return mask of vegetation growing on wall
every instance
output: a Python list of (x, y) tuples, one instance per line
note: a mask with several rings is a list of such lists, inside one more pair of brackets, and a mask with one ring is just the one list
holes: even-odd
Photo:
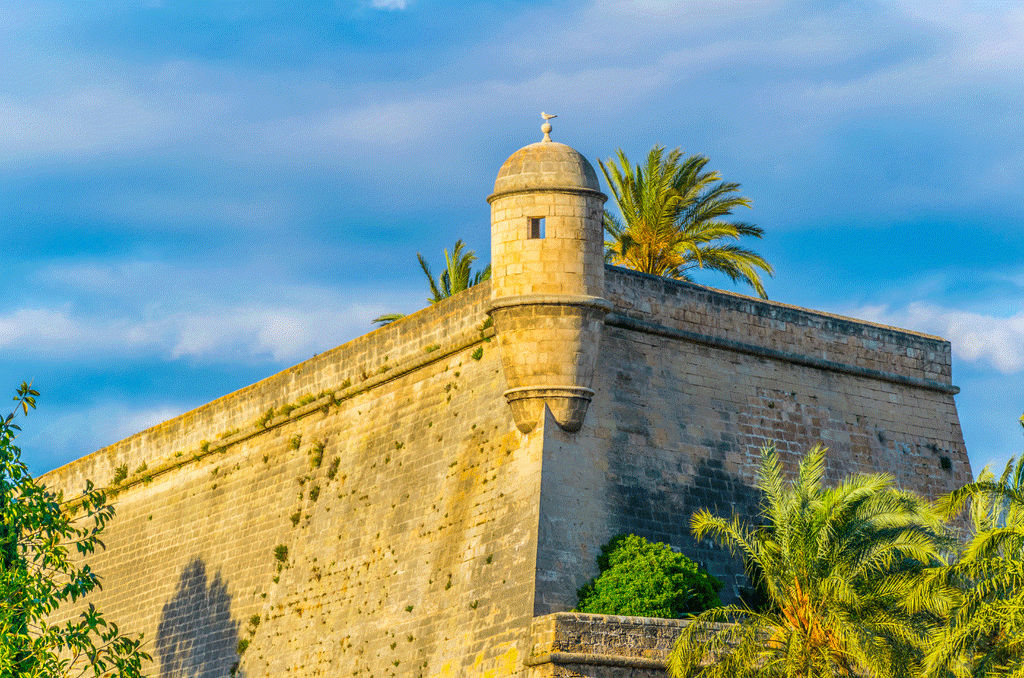
[(658, 542), (653, 543), (640, 536), (625, 533), (615, 537), (601, 547), (601, 553), (597, 558), (600, 574), (578, 591), (579, 601), (577, 611), (590, 613), (667, 618), (678, 618), (701, 612), (721, 604), (717, 594), (723, 584), (684, 555), (675, 552), (666, 544)]

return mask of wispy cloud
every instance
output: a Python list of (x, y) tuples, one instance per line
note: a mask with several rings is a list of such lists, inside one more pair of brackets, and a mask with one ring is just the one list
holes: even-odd
[[(374, 329), (369, 320), (383, 313), (415, 309), (423, 304), (424, 293), (386, 294), (357, 287), (331, 288), (281, 279), (279, 271), (264, 271), (263, 279), (231, 268), (192, 270), (155, 261), (134, 261), (52, 264), (40, 270), (32, 280), (42, 296), (66, 299), (63, 303), (25, 302), (0, 313), (0, 353), (10, 357), (44, 357), (58, 355), (75, 360), (90, 361), (116, 354), (121, 360), (136, 359), (177, 360), (182, 358), (223, 362), (262, 360), (278, 363), (297, 362)], [(231, 286), (238, 275), (248, 278), (248, 287)]]
[(199, 312), (177, 312), (151, 317), (106, 317), (73, 312), (70, 308), (21, 308), (0, 317), (0, 351), (12, 358), (63, 356), (68, 359), (89, 360), (117, 354), (121, 360), (149, 356), (171, 361), (185, 357), (208, 361), (248, 361), (262, 359), (277, 363), (302, 360), (373, 329), (370, 319), (391, 309), (380, 306), (347, 302), (322, 289), (298, 304), (248, 304), (237, 306), (216, 306), (208, 304)]
[(391, 10), (405, 10), (409, 3), (409, 0), (371, 0), (371, 6), (376, 9)]
[(57, 155), (64, 157), (147, 146), (167, 138), (173, 126), (174, 116), (118, 86), (97, 87), (87, 86), (40, 100), (16, 100), (9, 96), (0, 97), (0, 127), (5, 131), (0, 137), (0, 168), (9, 163)]
[(198, 195), (192, 192), (182, 191), (176, 194), (169, 193), (161, 194), (138, 192), (127, 194), (107, 194), (93, 199), (85, 207), (92, 213), (102, 218), (122, 222), (134, 229), (158, 227), (164, 230), (169, 228), (186, 232), (213, 227), (242, 228), (284, 228), (295, 218), (294, 209), (282, 200), (251, 196), (245, 198)]
[(876, 322), (920, 331), (944, 337), (950, 341), (954, 356), (973, 363), (985, 362), (1004, 374), (1013, 374), (1024, 371), (1024, 311), (1009, 317), (1001, 317), (957, 309), (946, 308), (933, 304), (915, 302), (901, 308), (891, 308), (884, 306), (868, 306), (853, 310), (852, 315)]

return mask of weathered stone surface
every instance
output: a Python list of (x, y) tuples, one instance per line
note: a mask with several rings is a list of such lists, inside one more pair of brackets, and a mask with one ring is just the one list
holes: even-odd
[(574, 149), (562, 143), (547, 141), (542, 141), (523, 147), (508, 158), (499, 171), (494, 188), (494, 194), (541, 189), (584, 189), (600, 193), (600, 184), (594, 169), (587, 159)]
[(562, 612), (534, 618), (532, 629), (532, 644), (530, 654), (526, 660), (528, 678), (653, 678), (665, 676), (664, 669), (671, 650), (682, 629), (688, 625), (689, 621), (587, 614)]

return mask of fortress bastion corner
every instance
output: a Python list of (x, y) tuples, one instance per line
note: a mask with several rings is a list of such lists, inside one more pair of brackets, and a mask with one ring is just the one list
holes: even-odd
[(774, 442), (790, 466), (814, 443), (829, 446), (828, 479), (856, 472), (888, 471), (902, 487), (934, 497), (972, 479), (956, 411), (949, 344), (943, 339), (604, 265), (602, 215), (605, 198), (591, 163), (570, 147), (550, 140), (550, 123), (544, 122), (545, 139), (514, 152), (500, 169), (491, 197), (492, 280), (50, 472), (41, 481), (73, 497), (89, 477), (102, 486), (126, 466), (130, 475), (115, 486), (118, 515), (106, 532), (106, 550), (89, 558), (105, 585), (91, 600), (125, 631), (145, 632), (159, 678), (212, 675), (309, 677), (325, 675), (456, 677), (659, 676), (681, 622), (570, 613), (577, 589), (595, 573), (599, 546), (617, 533), (632, 532), (674, 545), (726, 582), (725, 598), (736, 597), (744, 575), (729, 554), (691, 538), (687, 517), (698, 508), (750, 516), (758, 508), (755, 481), (762, 446)]

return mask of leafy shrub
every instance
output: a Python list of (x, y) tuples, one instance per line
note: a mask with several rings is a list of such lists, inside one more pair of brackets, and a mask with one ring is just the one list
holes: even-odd
[(597, 558), (600, 574), (578, 591), (579, 601), (576, 611), (589, 613), (668, 618), (677, 618), (698, 613), (721, 604), (717, 593), (724, 585), (685, 556), (675, 552), (666, 544), (658, 542), (653, 543), (640, 536), (629, 534), (616, 536), (601, 548), (601, 553)]

